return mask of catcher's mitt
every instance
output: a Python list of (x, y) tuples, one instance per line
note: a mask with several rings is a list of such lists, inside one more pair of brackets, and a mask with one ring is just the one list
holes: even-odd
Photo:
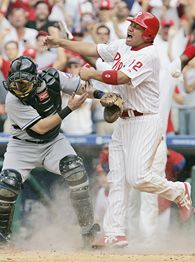
[(109, 93), (105, 93), (100, 100), (101, 105), (104, 107), (105, 107), (104, 112), (104, 118), (106, 122), (111, 123), (115, 122), (120, 116), (122, 114), (124, 101), (123, 100), (121, 96), (119, 94), (111, 92), (107, 92)]

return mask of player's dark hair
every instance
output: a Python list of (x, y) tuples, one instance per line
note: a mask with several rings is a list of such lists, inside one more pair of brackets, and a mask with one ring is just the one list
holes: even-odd
[(47, 2), (45, 1), (40, 1), (42, 0), (38, 1), (37, 1), (34, 6), (34, 8), (38, 8), (36, 7), (40, 4), (44, 4), (48, 6), (48, 10), (49, 8), (49, 6)]

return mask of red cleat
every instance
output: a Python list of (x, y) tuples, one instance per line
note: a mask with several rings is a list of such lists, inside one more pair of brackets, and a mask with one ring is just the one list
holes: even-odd
[(115, 247), (121, 248), (124, 247), (128, 245), (127, 237), (125, 236), (103, 236), (105, 237), (95, 240), (93, 244), (92, 243), (92, 248), (103, 248), (110, 247), (108, 248)]
[(189, 219), (191, 215), (192, 210), (192, 206), (191, 193), (191, 186), (188, 182), (184, 182), (185, 190), (183, 196), (178, 200), (177, 205), (178, 205), (180, 218), (182, 222), (187, 222)]

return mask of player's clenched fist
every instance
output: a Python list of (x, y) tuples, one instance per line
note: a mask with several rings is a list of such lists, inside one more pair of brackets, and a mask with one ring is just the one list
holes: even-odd
[(43, 40), (42, 45), (49, 48), (56, 48), (60, 46), (59, 39), (57, 38), (52, 37), (54, 36), (46, 36)]

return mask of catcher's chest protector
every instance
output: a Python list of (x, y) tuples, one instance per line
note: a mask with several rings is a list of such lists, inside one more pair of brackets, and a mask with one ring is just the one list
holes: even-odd
[(42, 117), (43, 118), (55, 113), (59, 110), (61, 109), (61, 102), (60, 85), (58, 72), (55, 69), (51, 68), (44, 71), (43, 71), (39, 77), (42, 80), (46, 83), (46, 87), (35, 95), (32, 100), (28, 101), (28, 104), (35, 108)]
[[(42, 118), (48, 117), (50, 115), (54, 114), (61, 109), (61, 102), (62, 104), (61, 98), (60, 87), (59, 76), (57, 70), (51, 68), (46, 70), (45, 70), (40, 74), (39, 78), (45, 82), (46, 84), (45, 88), (36, 94), (33, 98), (28, 101), (27, 100), (27, 104), (32, 106), (39, 113)], [(37, 138), (50, 140), (54, 138), (58, 135), (60, 127), (60, 125), (57, 126), (57, 127), (51, 130), (47, 133), (44, 135), (40, 135), (29, 129), (27, 131), (28, 134), (33, 137)]]

